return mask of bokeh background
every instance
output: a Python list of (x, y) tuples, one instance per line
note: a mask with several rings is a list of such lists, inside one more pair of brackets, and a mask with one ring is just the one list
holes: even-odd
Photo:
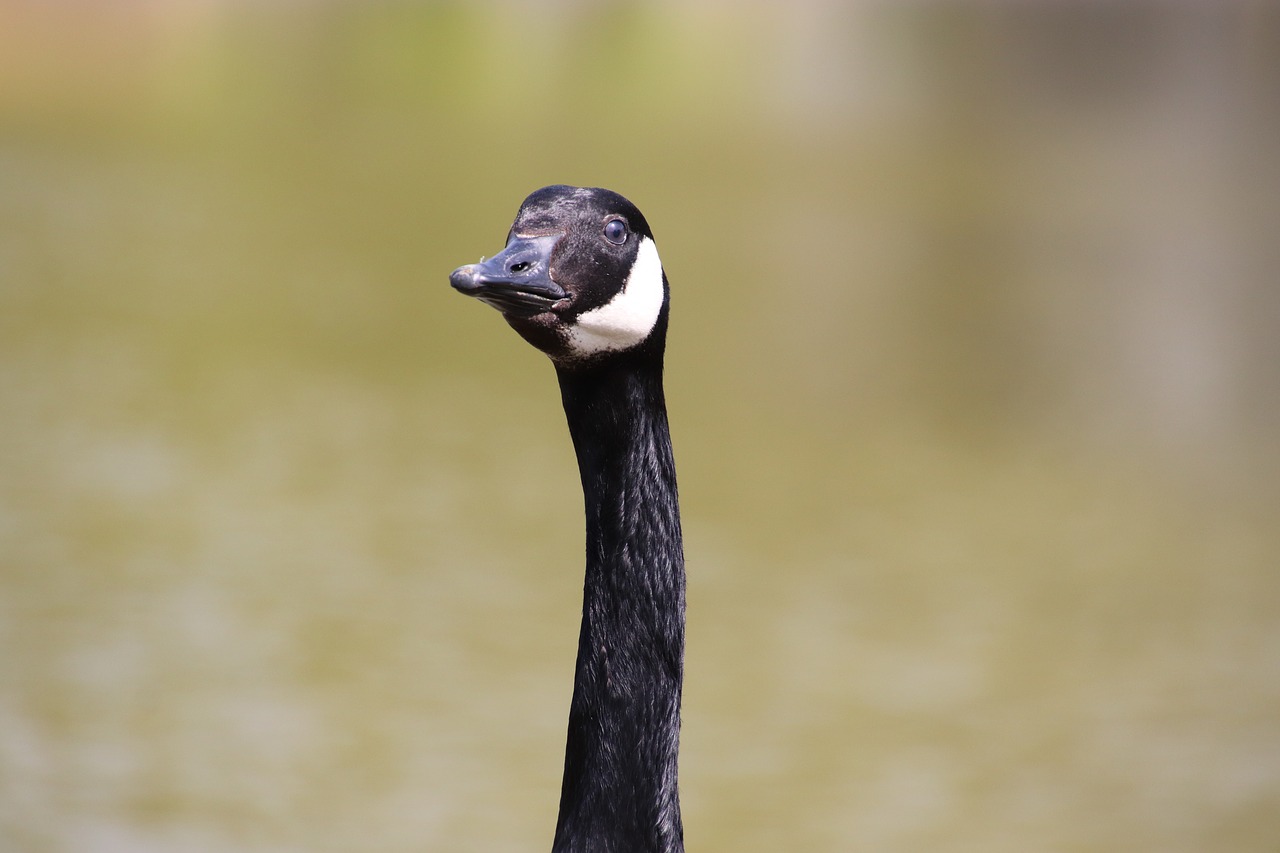
[(0, 0), (0, 850), (18, 853), (220, 853), (224, 851), (515, 851), (548, 849), (554, 824), (581, 592), (580, 492), (551, 367), (486, 308), (449, 290), (450, 269), (498, 250), (520, 199), (548, 182), (609, 186), (633, 198), (653, 224), (675, 294), (667, 373), (691, 573), (682, 783), (691, 851), (1276, 851), (1280, 836), (1280, 7), (1260, 2), (355, 2)]

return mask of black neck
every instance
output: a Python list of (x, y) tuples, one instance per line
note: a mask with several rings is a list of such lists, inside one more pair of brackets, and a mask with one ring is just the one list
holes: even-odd
[(667, 424), (660, 360), (630, 359), (588, 371), (558, 371), (563, 402), (581, 474), (586, 512), (586, 571), (583, 612), (559, 814), (553, 853), (580, 853), (649, 851), (668, 853), (684, 851), (677, 785), (677, 761), (684, 636), (685, 578), (673, 456)]

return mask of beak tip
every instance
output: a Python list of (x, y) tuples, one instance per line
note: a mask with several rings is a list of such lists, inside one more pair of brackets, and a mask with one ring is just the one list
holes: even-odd
[(464, 293), (468, 293), (475, 290), (477, 286), (477, 272), (476, 265), (472, 264), (457, 268), (450, 274), (449, 281), (453, 288)]

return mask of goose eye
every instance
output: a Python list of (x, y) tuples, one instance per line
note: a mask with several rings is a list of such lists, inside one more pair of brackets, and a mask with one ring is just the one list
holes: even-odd
[(612, 219), (605, 224), (603, 233), (606, 239), (613, 244), (620, 245), (626, 241), (627, 237), (627, 229), (625, 223), (619, 219)]

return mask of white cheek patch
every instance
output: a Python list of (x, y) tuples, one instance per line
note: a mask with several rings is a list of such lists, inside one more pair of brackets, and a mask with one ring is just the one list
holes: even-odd
[(656, 324), (664, 298), (663, 270), (654, 241), (641, 236), (637, 254), (624, 288), (605, 305), (579, 315), (573, 325), (568, 329), (570, 346), (576, 355), (585, 356), (603, 352), (624, 350), (637, 345), (647, 338)]

